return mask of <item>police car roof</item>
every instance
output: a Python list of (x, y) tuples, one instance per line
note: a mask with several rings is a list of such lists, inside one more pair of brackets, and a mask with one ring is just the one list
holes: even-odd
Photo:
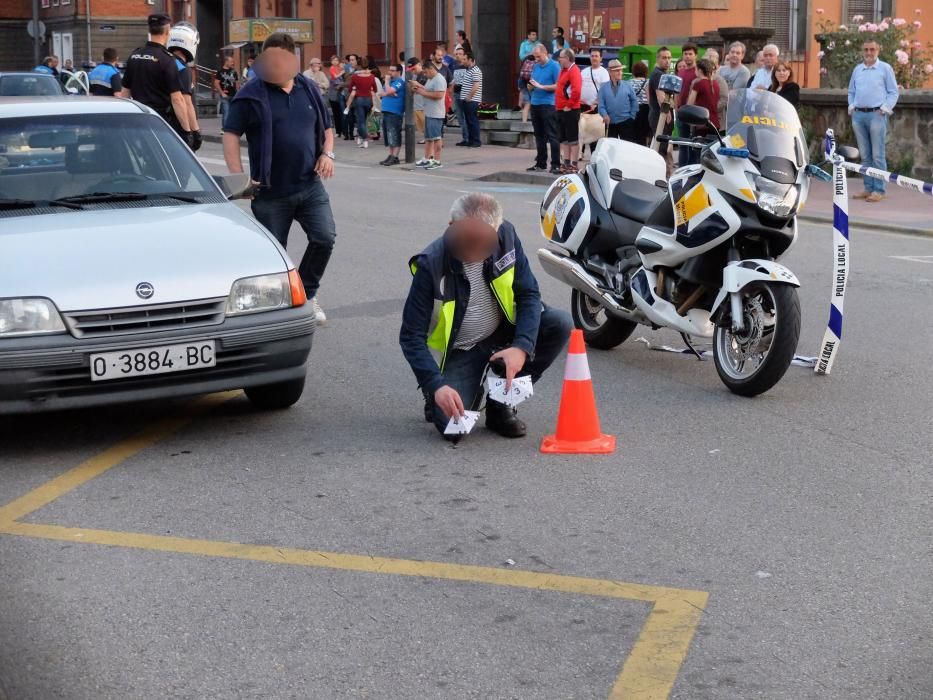
[(73, 96), (64, 96), (60, 97), (0, 97), (0, 118), (37, 117), (60, 115), (87, 114), (135, 114), (151, 112), (146, 107), (134, 101), (109, 97)]

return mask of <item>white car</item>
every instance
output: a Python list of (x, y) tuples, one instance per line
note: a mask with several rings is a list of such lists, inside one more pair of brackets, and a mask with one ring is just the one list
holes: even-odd
[(211, 177), (172, 129), (152, 111), (132, 101), (109, 98), (0, 98), (0, 415), (188, 395), (243, 388), (253, 403), (262, 408), (285, 408), (300, 399), (316, 322), (294, 265), (272, 235), (227, 198), (243, 193), (249, 183), (245, 175)]

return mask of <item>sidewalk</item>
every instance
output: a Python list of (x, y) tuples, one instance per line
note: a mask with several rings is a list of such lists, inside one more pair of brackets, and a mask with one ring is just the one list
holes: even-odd
[[(458, 130), (449, 128), (445, 131), (444, 168), (441, 173), (460, 176), (467, 180), (478, 180), (548, 186), (556, 178), (546, 173), (528, 173), (525, 169), (534, 163), (534, 152), (528, 149), (486, 145), (478, 149), (459, 148), (454, 145), (461, 138)], [(889, 183), (886, 198), (877, 204), (851, 198), (863, 189), (861, 177), (849, 177), (849, 226), (894, 232), (933, 236), (933, 197), (904, 189)], [(811, 178), (809, 199), (800, 215), (800, 220), (824, 224), (832, 224), (832, 185)], [(372, 142), (367, 150), (357, 149), (355, 142), (340, 140), (336, 144), (337, 160), (358, 165), (376, 165), (385, 155), (382, 143)], [(201, 118), (200, 123), (205, 141), (217, 143), (221, 142), (219, 118)], [(395, 167), (391, 170), (414, 170), (413, 166), (404, 163)], [(424, 147), (417, 145), (416, 152), (420, 158)]]

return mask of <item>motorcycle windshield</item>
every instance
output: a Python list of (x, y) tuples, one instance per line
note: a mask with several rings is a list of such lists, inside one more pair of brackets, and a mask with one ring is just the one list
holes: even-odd
[(805, 137), (797, 112), (791, 104), (779, 95), (767, 91), (754, 89), (740, 89), (730, 92), (728, 101), (726, 142), (730, 147), (748, 149), (753, 160), (760, 162), (767, 157), (778, 158), (791, 162), (798, 170), (806, 166), (808, 157)]

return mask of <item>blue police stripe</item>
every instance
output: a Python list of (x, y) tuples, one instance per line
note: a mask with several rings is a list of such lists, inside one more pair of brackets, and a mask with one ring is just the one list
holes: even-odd
[(831, 305), (830, 315), (828, 325), (829, 329), (835, 334), (837, 338), (842, 339), (843, 314), (835, 305)]
[(927, 182), (923, 183), (923, 190), (925, 193), (933, 195), (933, 183), (925, 183)]
[(840, 232), (843, 237), (849, 239), (848, 215), (838, 205), (834, 205), (833, 218), (833, 225), (836, 230)]

